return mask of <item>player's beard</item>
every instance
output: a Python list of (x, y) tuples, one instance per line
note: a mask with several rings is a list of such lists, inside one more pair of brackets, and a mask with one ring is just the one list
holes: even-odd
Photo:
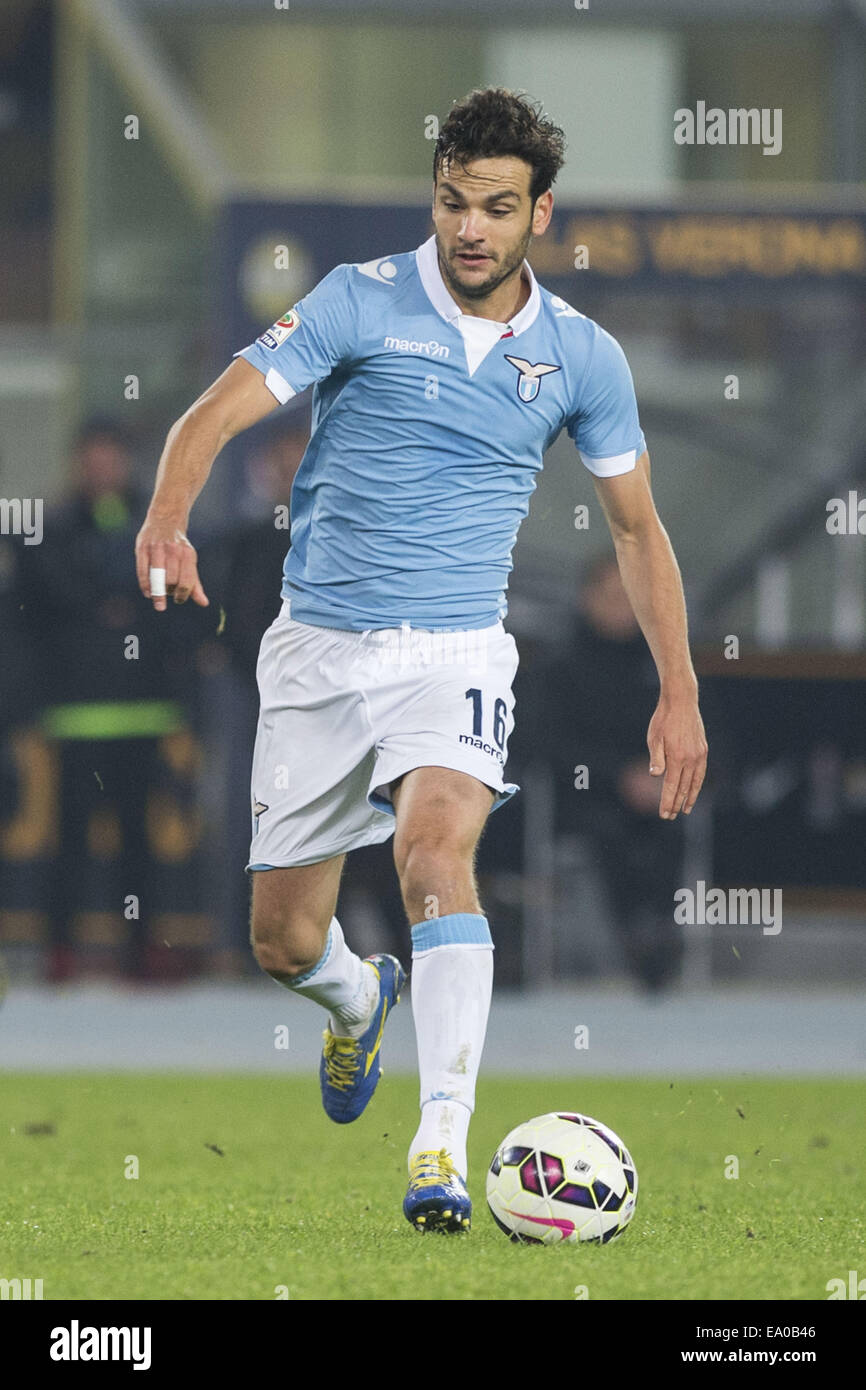
[(532, 238), (531, 224), (517, 246), (503, 253), (502, 259), (497, 262), (486, 280), (466, 285), (453, 271), (453, 263), (444, 251), (437, 231), (436, 242), (440, 265), (446, 284), (459, 296), (471, 300), (482, 300), (488, 297), (522, 266)]

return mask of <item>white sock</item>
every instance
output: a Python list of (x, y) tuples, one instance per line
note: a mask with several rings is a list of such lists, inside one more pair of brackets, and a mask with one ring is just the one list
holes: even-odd
[(412, 1158), (419, 1153), (432, 1151), (437, 1153), (444, 1148), (449, 1153), (456, 1168), (465, 1181), (467, 1173), (467, 1140), (472, 1111), (464, 1104), (453, 1101), (429, 1100), (422, 1104), (420, 1124), (411, 1145), (409, 1156), (410, 1167)]
[(475, 1087), (483, 1048), (492, 991), (493, 945), (486, 917), (479, 914), (452, 914), (413, 925), (412, 1007), (417, 1041), (420, 1083), (421, 1123), (409, 1149), (409, 1161), (420, 1152), (446, 1149), (462, 1178), (467, 1176), (466, 1144), (469, 1124), (475, 1101)]
[(308, 998), (328, 1009), (330, 1014), (329, 1027), (335, 1035), (358, 1038), (367, 1028), (379, 998), (379, 982), (374, 968), (350, 950), (344, 938), (341, 926), (334, 916), (331, 921), (322, 957), (310, 971), (287, 985), (292, 992)]

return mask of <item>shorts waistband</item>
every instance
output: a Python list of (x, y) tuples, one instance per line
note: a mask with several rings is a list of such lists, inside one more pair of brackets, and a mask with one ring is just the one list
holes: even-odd
[[(349, 641), (357, 643), (365, 642), (372, 646), (383, 646), (410, 640), (409, 634), (418, 634), (417, 640), (421, 642), (426, 638), (435, 646), (439, 641), (444, 645), (450, 645), (446, 639), (463, 639), (464, 644), (481, 643), (506, 632), (502, 618), (482, 628), (462, 629), (434, 629), (413, 625), (406, 620), (398, 626), (360, 630), (305, 623), (300, 619), (293, 619), (305, 626), (316, 627)], [(280, 613), (281, 618), (292, 618), (290, 598), (283, 598)]]

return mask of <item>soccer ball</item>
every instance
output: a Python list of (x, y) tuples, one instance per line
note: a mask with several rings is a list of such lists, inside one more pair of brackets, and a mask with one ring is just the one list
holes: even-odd
[(637, 1172), (629, 1152), (615, 1133), (598, 1121), (579, 1113), (548, 1113), (519, 1125), (505, 1137), (494, 1156), (487, 1174), (486, 1192), (488, 1205), (499, 1228), (514, 1242), (547, 1244), (584, 1241), (606, 1243), (621, 1234), (634, 1214), (638, 1185)]

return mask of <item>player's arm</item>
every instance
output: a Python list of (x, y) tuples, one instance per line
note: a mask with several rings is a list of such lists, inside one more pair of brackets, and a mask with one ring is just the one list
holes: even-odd
[(278, 407), (278, 401), (267, 387), (262, 372), (239, 356), (170, 429), (158, 468), (152, 499), (135, 546), (137, 577), (141, 591), (159, 612), (166, 610), (167, 597), (151, 594), (150, 569), (165, 569), (165, 591), (181, 604), (191, 596), (201, 607), (209, 604), (197, 572), (197, 553), (185, 535), (191, 509), (208, 477), (216, 456), (228, 441)]
[(660, 817), (674, 819), (680, 810), (690, 814), (706, 774), (707, 746), (698, 703), (698, 686), (689, 651), (685, 602), (679, 568), (667, 534), (656, 511), (651, 492), (648, 453), (641, 454), (633, 471), (593, 480), (614, 541), (622, 581), (654, 659), (660, 679), (660, 698), (648, 730), (651, 774), (664, 776), (659, 812)]

